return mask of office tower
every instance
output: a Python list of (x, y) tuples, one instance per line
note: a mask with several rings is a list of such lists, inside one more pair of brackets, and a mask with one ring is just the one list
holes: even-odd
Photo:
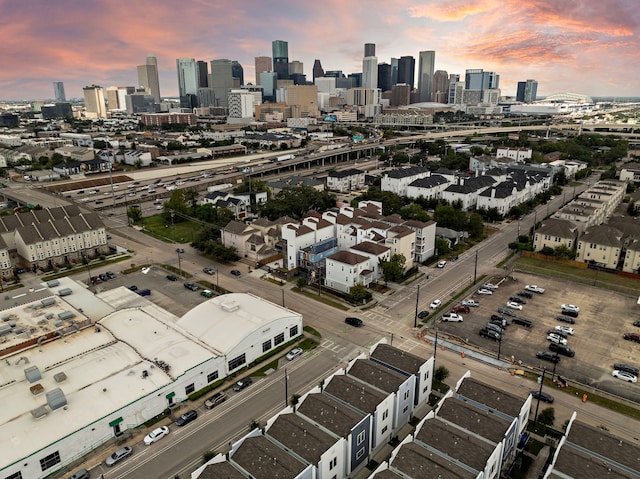
[(391, 66), (391, 86), (395, 85), (398, 81), (398, 68), (399, 60), (396, 58), (391, 58), (390, 64)]
[(276, 40), (272, 42), (272, 48), (273, 70), (277, 75), (277, 79), (289, 79), (288, 72), (289, 65), (288, 50), (288, 42), (280, 40)]
[(536, 101), (537, 94), (537, 90), (538, 82), (530, 79), (523, 82), (518, 82), (517, 87), (516, 100), (522, 102), (530, 103), (531, 102)]
[(113, 111), (119, 109), (118, 98), (118, 88), (114, 86), (111, 86), (106, 88), (107, 103), (107, 107), (108, 111)]
[[(362, 86), (363, 82), (363, 73), (350, 73), (347, 78), (351, 80), (350, 84), (352, 88), (358, 88)], [(337, 82), (337, 87), (340, 88), (344, 88), (341, 86), (339, 86), (340, 82), (338, 77)]]
[(73, 113), (72, 108), (70, 103), (64, 102), (57, 102), (52, 105), (42, 105), (41, 110), (42, 118), (46, 120), (62, 118), (73, 118)]
[(406, 84), (397, 84), (392, 86), (390, 104), (390, 106), (405, 106), (410, 104), (411, 87)]
[(272, 71), (272, 61), (271, 57), (265, 56), (261, 56), (259, 57), (255, 57), (255, 76), (256, 84), (260, 85), (260, 77), (261, 73), (266, 72)]
[(314, 84), (316, 78), (324, 77), (325, 73), (321, 65), (321, 63), (319, 59), (315, 59), (313, 67), (313, 76)]
[(466, 89), (476, 90), (495, 89), (499, 89), (499, 75), (494, 72), (486, 72), (481, 69), (468, 69), (465, 73), (465, 81)]
[(437, 70), (434, 74), (433, 86), (432, 95), (432, 101), (438, 103), (447, 103), (448, 96), (449, 92), (449, 77), (447, 72), (442, 70)]
[(132, 93), (125, 96), (125, 106), (128, 114), (147, 113), (156, 113), (158, 109), (155, 101), (155, 97), (149, 93), (144, 88), (136, 90)]
[(64, 88), (64, 84), (63, 82), (55, 81), (57, 82), (53, 82), (54, 93), (54, 97), (56, 102), (66, 102), (66, 97)]
[(336, 87), (336, 78), (330, 77), (316, 77), (315, 82), (319, 93), (326, 93), (331, 94), (335, 93)]
[(391, 80), (392, 68), (390, 64), (386, 63), (379, 63), (378, 66), (378, 79), (377, 88), (379, 88), (382, 92), (391, 90), (392, 85)]
[(209, 88), (214, 89), (215, 99), (215, 106), (220, 107), (227, 108), (228, 104), (228, 93), (234, 86), (232, 63), (232, 61), (227, 59), (219, 59), (210, 61), (210, 70), (211, 72), (208, 79)]
[(260, 83), (263, 88), (263, 95), (264, 101), (272, 102), (275, 101), (276, 93), (275, 94), (277, 83), (277, 74), (274, 72), (262, 72), (260, 75)]
[(94, 85), (83, 87), (83, 91), (87, 118), (91, 118), (98, 119), (107, 117), (103, 90), (102, 86)]
[(229, 111), (227, 118), (227, 123), (232, 124), (246, 124), (253, 121), (254, 107), (254, 96), (252, 92), (241, 89), (234, 89), (229, 91), (228, 98)]
[(364, 53), (362, 73), (362, 88), (374, 89), (378, 87), (378, 61), (375, 55), (375, 44), (368, 43), (364, 45)]
[(432, 102), (431, 94), (433, 89), (433, 81), (435, 58), (435, 51), (421, 51), (419, 54), (418, 83), (418, 89), (420, 102)]
[(460, 75), (458, 74), (450, 74), (449, 79), (448, 97), (446, 103), (451, 104), (455, 104), (455, 89), (460, 80)]
[(197, 61), (198, 79), (198, 88), (208, 88), (208, 65), (206, 61)]
[(238, 79), (239, 83), (238, 87), (244, 85), (244, 73), (242, 65), (237, 61), (232, 61), (232, 77)]
[(184, 97), (187, 95), (193, 95), (197, 94), (199, 73), (195, 58), (178, 58), (176, 61), (176, 65), (178, 78), (179, 96)]
[(327, 70), (324, 75), (325, 77), (344, 78), (344, 74), (342, 70)]
[(318, 87), (315, 85), (293, 85), (285, 87), (286, 104), (291, 107), (291, 117), (297, 118), (308, 117), (313, 117), (318, 115)]
[(304, 73), (303, 68), (304, 70), (303, 64), (304, 63), (299, 61), (295, 60), (290, 62), (289, 61), (288, 72), (290, 74), (300, 74)]
[(411, 56), (402, 56), (398, 62), (398, 71), (397, 84), (408, 84), (412, 91), (414, 86), (415, 68), (415, 59)]
[(149, 53), (146, 58), (146, 64), (137, 66), (138, 80), (138, 86), (142, 87), (153, 95), (155, 102), (159, 104), (161, 99), (158, 74), (157, 61), (156, 57)]

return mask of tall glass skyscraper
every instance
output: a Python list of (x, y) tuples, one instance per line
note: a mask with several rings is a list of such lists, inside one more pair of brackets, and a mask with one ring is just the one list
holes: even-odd
[(435, 64), (435, 51), (420, 51), (419, 56), (418, 89), (420, 102), (432, 102), (433, 79)]
[(54, 93), (54, 97), (56, 102), (64, 102), (66, 101), (66, 97), (63, 82), (53, 82)]
[(272, 44), (273, 71), (277, 74), (277, 79), (289, 79), (289, 67), (288, 46), (288, 42), (280, 40), (276, 40), (272, 42)]

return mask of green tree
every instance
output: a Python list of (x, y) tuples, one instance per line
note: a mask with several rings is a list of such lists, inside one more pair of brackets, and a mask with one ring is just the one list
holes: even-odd
[(484, 234), (484, 223), (482, 218), (480, 214), (476, 213), (472, 213), (469, 218), (467, 231), (468, 231), (470, 236), (475, 239), (479, 239), (483, 238)]
[(349, 301), (356, 304), (361, 304), (368, 301), (372, 298), (372, 294), (363, 284), (359, 283), (350, 288), (349, 293)]
[(383, 277), (386, 282), (391, 281), (397, 281), (401, 279), (403, 274), (406, 261), (406, 258), (401, 254), (394, 254), (389, 261), (380, 259), (379, 262), (380, 271), (382, 272)]
[(192, 214), (195, 214), (196, 208), (197, 207), (198, 193), (195, 189), (189, 188), (184, 191), (184, 200), (186, 204), (190, 207)]
[(451, 252), (451, 250), (450, 245), (448, 241), (442, 238), (436, 238), (435, 244), (436, 246), (437, 255), (439, 256), (443, 256)]
[(416, 203), (413, 203), (400, 209), (399, 213), (402, 218), (406, 220), (416, 220), (426, 222), (431, 219), (429, 215), (423, 208), (423, 207)]
[(555, 421), (555, 411), (553, 407), (543, 409), (539, 414), (538, 413), (537, 422), (546, 426), (552, 427)]
[(132, 207), (134, 206), (127, 208), (127, 213), (129, 218), (131, 222), (135, 223), (141, 220), (142, 219), (142, 215), (141, 210), (139, 207)]
[(186, 198), (186, 191), (182, 189), (173, 190), (171, 196), (164, 204), (165, 209), (163, 213), (163, 217), (167, 223), (176, 223), (184, 221), (183, 215), (188, 215), (190, 208)]
[(308, 284), (308, 281), (306, 277), (302, 276), (301, 276), (297, 278), (296, 283), (296, 287), (301, 290), (302, 289), (306, 288)]
[(575, 258), (575, 254), (573, 250), (565, 245), (560, 245), (553, 250), (553, 256), (560, 259), (573, 259)]
[(449, 377), (450, 373), (450, 371), (444, 366), (440, 366), (435, 370), (434, 375), (434, 379), (438, 382), (442, 383), (443, 382)]

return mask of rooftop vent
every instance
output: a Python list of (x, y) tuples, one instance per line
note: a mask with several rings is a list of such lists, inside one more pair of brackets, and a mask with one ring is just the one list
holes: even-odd
[(47, 405), (43, 405), (31, 411), (32, 416), (36, 419), (40, 419), (42, 417), (46, 416), (48, 412), (47, 409)]
[(59, 387), (55, 389), (50, 391), (46, 393), (46, 397), (48, 405), (53, 411), (64, 406), (68, 404), (65, 396), (63, 392)]
[(239, 309), (240, 307), (239, 303), (237, 301), (233, 300), (230, 300), (226, 301), (222, 301), (220, 302), (220, 306), (223, 311), (229, 312), (233, 312)]
[(65, 381), (67, 378), (66, 374), (63, 372), (59, 372), (54, 375), (54, 380), (58, 383)]
[(58, 314), (58, 318), (61, 320), (67, 320), (72, 318), (75, 317), (75, 313), (74, 313), (71, 311), (65, 311)]
[(51, 280), (46, 283), (47, 285), (47, 287), (51, 288), (56, 287), (60, 285), (60, 282), (57, 280)]
[(33, 383), (42, 379), (42, 376), (40, 371), (38, 367), (34, 365), (25, 369), (24, 370), (25, 376), (29, 383)]
[(56, 304), (56, 300), (53, 298), (46, 298), (40, 301), (43, 307), (51, 306), (52, 305)]

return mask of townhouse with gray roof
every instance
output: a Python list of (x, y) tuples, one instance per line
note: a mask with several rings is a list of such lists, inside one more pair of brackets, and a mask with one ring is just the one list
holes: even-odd
[(407, 187), (406, 197), (413, 199), (423, 198), (429, 200), (439, 199), (442, 197), (442, 193), (450, 184), (450, 180), (441, 175), (435, 174), (430, 175), (432, 176), (420, 178), (410, 183)]
[(301, 461), (281, 448), (262, 434), (260, 430), (255, 431), (234, 444), (229, 456), (229, 461), (248, 476), (257, 479), (272, 479), (276, 478), (287, 479), (313, 479), (313, 466), (305, 464)]
[(330, 172), (327, 176), (327, 189), (333, 191), (344, 193), (361, 190), (365, 187), (365, 172), (359, 169), (353, 168), (343, 170)]
[(533, 246), (535, 251), (539, 251), (546, 247), (554, 249), (559, 246), (563, 245), (572, 250), (575, 246), (576, 240), (578, 236), (578, 227), (572, 222), (567, 220), (552, 218), (548, 218), (542, 222), (541, 226), (535, 230)]
[(619, 230), (609, 225), (596, 225), (588, 228), (580, 237), (577, 243), (576, 254), (576, 261), (592, 264), (602, 267), (615, 270), (618, 266), (624, 245), (623, 237), (623, 233)]
[(381, 180), (381, 191), (390, 191), (400, 196), (407, 196), (407, 189), (409, 184), (416, 180), (430, 176), (430, 172), (428, 169), (421, 167), (410, 167), (406, 168), (400, 168), (385, 172)]

